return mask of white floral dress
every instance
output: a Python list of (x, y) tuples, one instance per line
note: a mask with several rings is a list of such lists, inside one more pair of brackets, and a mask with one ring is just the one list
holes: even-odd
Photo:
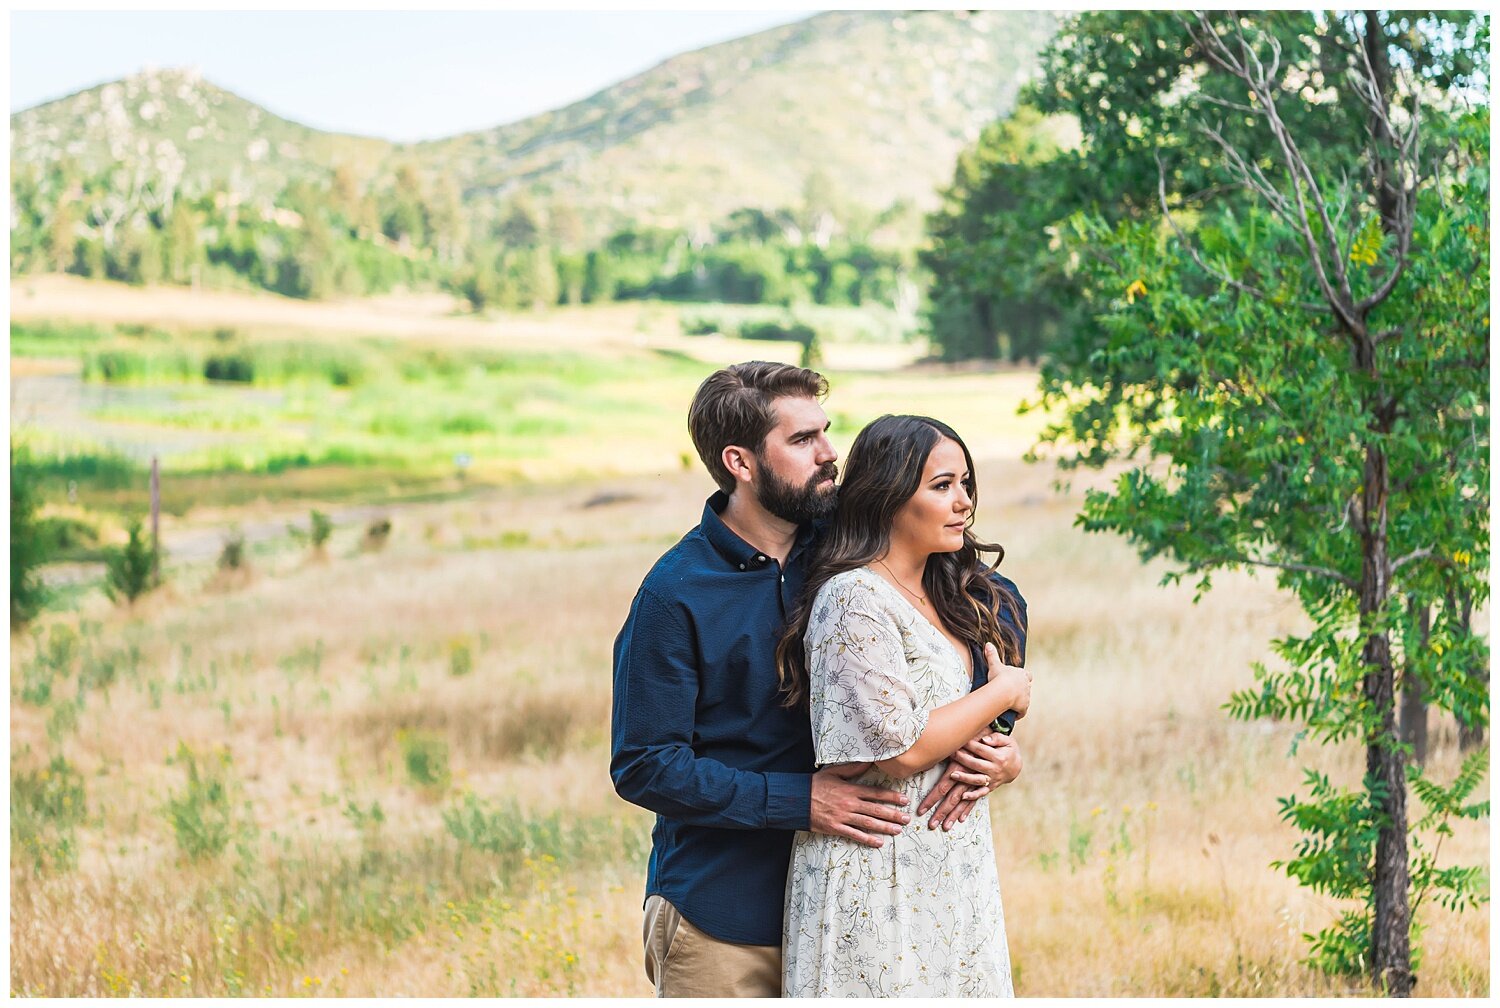
[[(948, 831), (930, 830), (914, 809), (941, 777), (945, 763), (923, 773), (895, 780), (872, 768), (857, 780), (888, 787), (908, 795), (912, 822), (878, 849), (837, 837), (802, 831), (795, 835), (787, 886), (784, 937), (784, 995), (789, 996), (1014, 996), (987, 802), (981, 798), (967, 820)], [(809, 694), (816, 762), (822, 765), (884, 760), (910, 748), (925, 728), (930, 710), (961, 698), (971, 688), (965, 666), (954, 646), (889, 584), (865, 567), (830, 578), (816, 596), (804, 641), (809, 665)]]

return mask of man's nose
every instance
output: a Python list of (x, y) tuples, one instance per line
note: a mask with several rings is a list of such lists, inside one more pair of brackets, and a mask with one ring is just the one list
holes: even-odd
[(838, 457), (838, 453), (826, 435), (820, 435), (818, 442), (818, 452), (816, 460), (820, 465), (830, 462), (836, 461)]

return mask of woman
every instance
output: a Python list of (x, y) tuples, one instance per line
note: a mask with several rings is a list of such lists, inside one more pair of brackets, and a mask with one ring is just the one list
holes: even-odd
[[(858, 779), (902, 791), (916, 804), (942, 774), (938, 765), (1008, 709), (1024, 716), (1030, 701), (1030, 675), (1018, 667), (1024, 647), (1022, 605), (1013, 585), (993, 573), (1004, 550), (976, 539), (970, 531), (976, 498), (972, 458), (954, 430), (931, 418), (887, 415), (861, 430), (850, 452), (836, 512), (777, 654), (789, 704), (809, 703), (817, 762), (822, 765), (867, 762), (875, 765)], [(788, 880), (784, 940), (785, 996), (1010, 996), (1013, 992), (989, 819), (983, 798), (974, 813), (950, 832), (922, 828), (916, 820), (878, 849), (824, 834), (796, 833)], [(982, 647), (988, 682), (972, 691), (973, 668)], [(979, 562), (980, 553), (999, 554), (988, 568)]]

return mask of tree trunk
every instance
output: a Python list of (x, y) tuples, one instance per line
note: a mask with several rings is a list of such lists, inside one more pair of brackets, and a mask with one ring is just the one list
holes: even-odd
[[(1395, 142), (1388, 127), (1388, 119), (1371, 111), (1369, 128), (1374, 145), (1372, 188), (1385, 232), (1393, 233), (1398, 225), (1398, 185), (1405, 184), (1397, 178), (1394, 162)], [(1393, 77), (1388, 54), (1388, 43), (1382, 22), (1376, 11), (1365, 11), (1363, 46), (1373, 77), (1372, 83), (1381, 99), (1382, 111), (1388, 114), (1390, 99), (1393, 92)]]
[[(1367, 739), (1367, 778), (1384, 792), (1373, 801), (1378, 829), (1373, 883), (1374, 911), (1371, 958), (1373, 980), (1385, 995), (1409, 997), (1415, 980), (1411, 970), (1405, 762), (1398, 745), (1394, 673), (1388, 633), (1369, 632), (1361, 655), (1365, 665), (1364, 694), (1379, 721)], [(1389, 600), (1390, 586), (1387, 516), (1389, 477), (1386, 455), (1379, 440), (1366, 444), (1363, 493), (1362, 562), (1359, 605), (1362, 626), (1375, 627)], [(1360, 362), (1373, 372), (1374, 347), (1361, 339)]]
[[(1394, 671), (1387, 632), (1369, 632), (1362, 654), (1365, 665), (1364, 693), (1378, 721), (1367, 741), (1367, 780), (1380, 790), (1373, 802), (1378, 830), (1373, 881), (1374, 913), (1371, 962), (1374, 984), (1388, 996), (1409, 997), (1416, 980), (1411, 971), (1410, 922), (1405, 760), (1400, 749), (1397, 728)], [(1395, 410), (1378, 395), (1363, 402), (1374, 436), (1366, 444), (1363, 488), (1362, 563), (1359, 606), (1362, 627), (1377, 627), (1389, 601), (1391, 571), (1387, 522), (1390, 475), (1381, 437), (1391, 432)], [(1377, 10), (1364, 11), (1363, 47), (1379, 105), (1371, 109), (1369, 124), (1372, 141), (1372, 189), (1385, 233), (1392, 234), (1401, 227), (1397, 186), (1403, 184), (1398, 175), (1394, 140), (1387, 125), (1393, 82), (1384, 27)], [(1366, 331), (1354, 335), (1356, 369), (1379, 386), (1380, 375), (1375, 345)]]
[[(1425, 765), (1428, 743), (1428, 712), (1422, 683), (1409, 669), (1403, 673), (1400, 712), (1400, 738), (1412, 748), (1412, 761), (1419, 766)], [(1427, 650), (1431, 627), (1431, 611), (1415, 596), (1408, 596), (1408, 603), (1412, 610), (1416, 611), (1419, 619), (1419, 633), (1418, 648), (1422, 653)]]

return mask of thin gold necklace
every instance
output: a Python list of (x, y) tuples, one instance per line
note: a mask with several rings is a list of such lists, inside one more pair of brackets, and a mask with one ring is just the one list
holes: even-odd
[(885, 568), (897, 585), (925, 605), (929, 604), (927, 598), (913, 591), (905, 585), (883, 561), (875, 561)]

